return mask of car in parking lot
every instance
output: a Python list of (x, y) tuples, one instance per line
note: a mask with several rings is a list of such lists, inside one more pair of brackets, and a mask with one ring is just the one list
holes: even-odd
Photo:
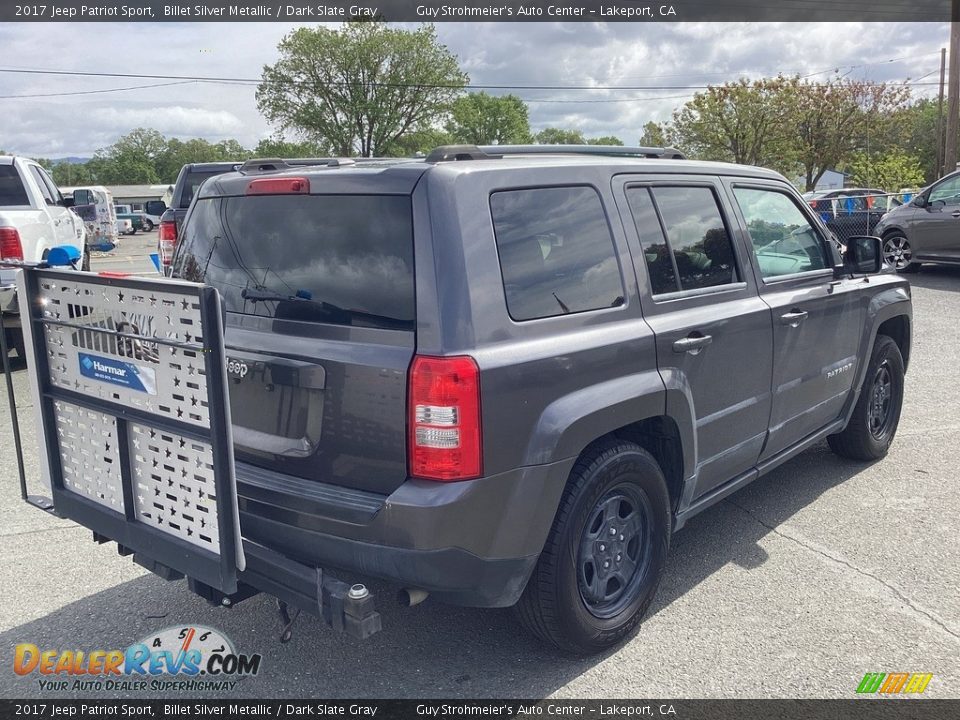
[(861, 188), (845, 188), (841, 190), (830, 190), (805, 193), (803, 197), (818, 214), (823, 222), (842, 244), (849, 238), (859, 235), (873, 235), (876, 226), (886, 213), (902, 204), (898, 196), (879, 189)]
[(241, 523), (245, 538), (315, 567), (332, 566), (384, 578), (418, 594), (469, 606), (516, 606), (521, 621), (542, 640), (572, 654), (598, 653), (633, 633), (656, 593), (673, 533), (695, 515), (824, 438), (838, 455), (871, 461), (885, 456), (897, 430), (910, 351), (912, 315), (909, 284), (894, 273), (881, 274), (877, 238), (850, 236), (842, 254), (788, 180), (766, 169), (686, 160), (675, 149), (590, 146), (447, 146), (422, 159), (272, 167), (253, 161), (202, 186), (182, 224), (171, 274), (218, 288), (226, 310), (225, 338)]
[(908, 203), (892, 210), (874, 228), (873, 232), (882, 238), (884, 260), (901, 272), (915, 272), (925, 262), (955, 265), (960, 264), (960, 171), (948, 175), (921, 191)]

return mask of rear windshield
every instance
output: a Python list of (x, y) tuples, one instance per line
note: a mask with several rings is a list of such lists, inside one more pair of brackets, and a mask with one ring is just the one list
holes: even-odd
[(0, 207), (4, 206), (9, 207), (30, 205), (24, 185), (16, 168), (12, 165), (2, 165), (0, 168)]
[(406, 196), (334, 195), (268, 195), (264, 196), (209, 198), (198, 200), (183, 230), (183, 241), (175, 259), (174, 274), (187, 280), (207, 283), (220, 291), (227, 311), (282, 319), (396, 329), (413, 329), (414, 316), (413, 236), (410, 198)]
[(187, 174), (179, 203), (179, 209), (188, 209), (197, 190), (208, 178), (223, 174), (228, 170), (215, 170), (201, 171), (191, 170)]

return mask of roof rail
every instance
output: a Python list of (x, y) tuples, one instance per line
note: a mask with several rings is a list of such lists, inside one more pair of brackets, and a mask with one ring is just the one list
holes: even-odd
[(329, 167), (333, 168), (354, 165), (357, 161), (350, 158), (343, 158), (327, 157), (325, 158), (306, 158), (284, 159), (275, 158), (253, 159), (246, 161), (237, 170), (244, 174), (254, 174), (287, 170), (299, 167)]
[(491, 152), (486, 151), (496, 146), (488, 146), (481, 148), (475, 145), (463, 144), (461, 145), (450, 145), (440, 146), (432, 150), (424, 159), (426, 163), (434, 163), (450, 161), (467, 160), (496, 159), (501, 157), (495, 149)]
[(451, 145), (437, 147), (428, 154), (424, 161), (434, 163), (447, 161), (494, 159), (509, 155), (585, 155), (616, 157), (631, 157), (665, 159), (685, 159), (684, 155), (676, 148), (635, 147), (608, 145), (531, 145)]
[(284, 160), (277, 158), (267, 158), (263, 159), (253, 159), (245, 161), (238, 169), (238, 172), (249, 174), (265, 172), (270, 172), (287, 169), (290, 167)]

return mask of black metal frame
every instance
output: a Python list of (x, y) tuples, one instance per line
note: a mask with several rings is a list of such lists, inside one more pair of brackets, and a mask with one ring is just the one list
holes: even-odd
[[(24, 268), (27, 298), (21, 298), (21, 322), (31, 324), (42, 418), (54, 506), (59, 514), (93, 530), (97, 538), (114, 540), (125, 549), (144, 556), (228, 594), (237, 592), (237, 514), (226, 388), (222, 317), (219, 297), (215, 289), (196, 285), (195, 293), (200, 309), (210, 426), (208, 430), (114, 402), (60, 388), (51, 383), (44, 325), (75, 325), (44, 317), (36, 302), (41, 279), (78, 281), (77, 273)], [(207, 443), (212, 447), (219, 534), (219, 555), (138, 521), (134, 511), (128, 428), (130, 421)], [(65, 488), (56, 423), (54, 403), (58, 400), (112, 416), (116, 419), (117, 438), (125, 513), (121, 514)], [(149, 289), (153, 284), (148, 280), (87, 275), (83, 282), (134, 291)], [(115, 335), (135, 340), (163, 343), (187, 350), (198, 350), (196, 345), (84, 326), (85, 331)], [(194, 289), (184, 283), (168, 289), (188, 294)]]

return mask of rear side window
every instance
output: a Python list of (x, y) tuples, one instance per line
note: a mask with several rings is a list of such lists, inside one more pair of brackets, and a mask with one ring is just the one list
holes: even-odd
[(635, 187), (627, 189), (627, 198), (638, 230), (651, 283), (651, 291), (653, 295), (721, 286), (737, 282), (738, 278), (733, 247), (714, 193), (711, 188), (696, 186), (660, 186), (651, 188)]
[(651, 294), (656, 295), (679, 291), (673, 259), (648, 188), (644, 187), (627, 188), (627, 198), (639, 235), (651, 285)]
[(198, 199), (183, 229), (183, 242), (175, 260), (174, 274), (188, 280), (208, 283), (220, 291), (227, 311), (281, 319), (395, 329), (413, 329), (415, 316), (412, 215), (409, 196), (337, 195), (267, 195)]
[(0, 168), (0, 206), (4, 206), (9, 207), (30, 205), (24, 185), (16, 168), (12, 165), (2, 165)]
[(502, 191), (491, 194), (490, 203), (508, 310), (513, 320), (528, 320), (617, 306), (624, 303), (623, 288), (613, 240), (598, 193), (592, 187), (576, 186)]

